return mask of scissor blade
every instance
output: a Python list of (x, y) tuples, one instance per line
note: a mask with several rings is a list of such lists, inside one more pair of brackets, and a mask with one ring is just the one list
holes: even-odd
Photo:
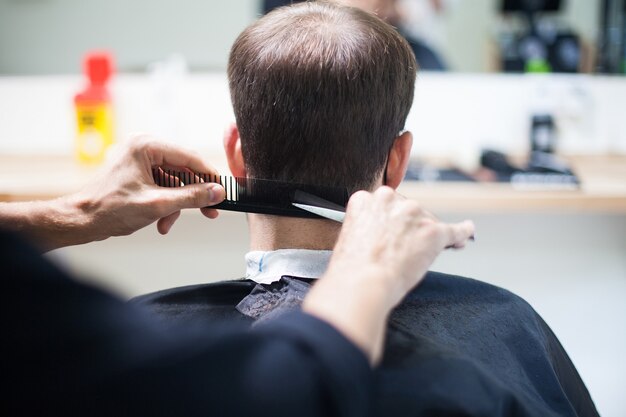
[(343, 223), (345, 216), (345, 212), (309, 205), (298, 203), (291, 203), (295, 206), (299, 208), (310, 212), (318, 215), (325, 218), (342, 223)]

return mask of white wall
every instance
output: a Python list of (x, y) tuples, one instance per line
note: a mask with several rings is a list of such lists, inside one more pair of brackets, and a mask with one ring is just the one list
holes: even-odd
[[(468, 160), (482, 147), (489, 146), (509, 152), (523, 153), (527, 151), (531, 108), (537, 105), (537, 95), (546, 96), (541, 101), (555, 112), (559, 129), (559, 150), (568, 153), (626, 152), (626, 120), (623, 116), (626, 105), (626, 79), (618, 77), (580, 76), (555, 75), (551, 76), (423, 73), (418, 76), (415, 100), (405, 126), (415, 134), (414, 154), (418, 156), (445, 156)], [(154, 133), (180, 144), (202, 150), (221, 152), (222, 134), (226, 125), (234, 120), (224, 72), (175, 76), (167, 86), (148, 75), (118, 75), (111, 87), (115, 101), (117, 136), (121, 140), (138, 131)], [(26, 153), (71, 154), (75, 131), (72, 98), (85, 82), (78, 76), (52, 76), (48, 77), (0, 77), (0, 153)]]

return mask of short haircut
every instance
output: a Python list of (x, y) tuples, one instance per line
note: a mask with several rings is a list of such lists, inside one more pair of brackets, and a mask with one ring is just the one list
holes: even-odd
[(417, 67), (415, 57), (408, 43), (394, 28), (373, 15), (358, 9), (321, 2), (306, 2), (276, 9), (244, 30), (236, 40), (231, 50), (228, 66), (230, 92), (241, 140), (244, 161), (249, 176), (292, 182), (347, 187), (351, 192), (360, 189), (370, 189), (384, 169), (393, 141), (401, 132), (412, 104)]

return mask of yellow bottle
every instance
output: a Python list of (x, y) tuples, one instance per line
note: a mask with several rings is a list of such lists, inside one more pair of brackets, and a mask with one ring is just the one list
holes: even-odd
[(106, 85), (113, 71), (112, 58), (107, 52), (95, 52), (87, 55), (84, 62), (84, 70), (90, 84), (82, 91), (75, 96), (74, 101), (76, 115), (77, 131), (75, 146), (75, 156), (79, 162), (87, 164), (96, 164), (103, 161), (107, 150), (114, 141), (113, 111), (110, 96)]

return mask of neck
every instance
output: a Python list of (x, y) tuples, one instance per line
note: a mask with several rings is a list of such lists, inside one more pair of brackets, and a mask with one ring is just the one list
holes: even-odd
[(321, 219), (306, 219), (254, 214), (248, 214), (248, 220), (250, 235), (250, 250), (268, 251), (282, 249), (332, 250), (335, 244), (342, 224), (329, 220)]

